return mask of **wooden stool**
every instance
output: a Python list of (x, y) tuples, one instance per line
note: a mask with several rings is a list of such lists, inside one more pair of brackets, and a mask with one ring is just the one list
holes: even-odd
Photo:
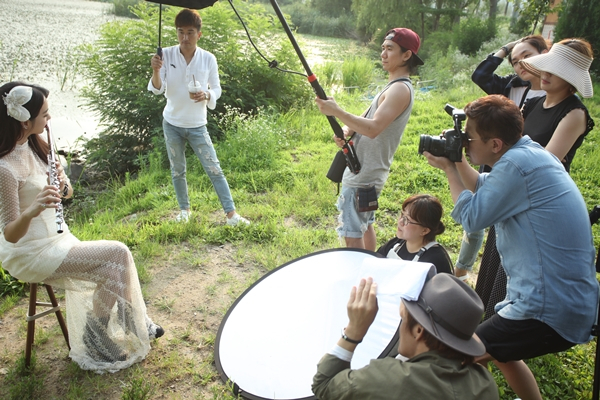
[[(70, 348), (67, 327), (53, 290), (50, 285), (42, 284), (41, 285), (45, 286), (51, 303), (41, 302), (37, 302), (37, 283), (30, 283), (30, 292), (29, 311), (26, 319), (27, 321), (27, 333), (25, 357), (25, 366), (28, 367), (30, 366), (32, 348), (34, 340), (35, 322), (36, 319), (43, 317), (54, 312), (57, 318), (68, 347), (70, 351)], [(36, 314), (36, 306), (52, 307), (51, 308)]]

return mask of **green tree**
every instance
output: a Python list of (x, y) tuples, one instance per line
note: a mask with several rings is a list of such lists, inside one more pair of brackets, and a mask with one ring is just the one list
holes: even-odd
[[(280, 6), (282, 6), (297, 3), (301, 3), (305, 1), (303, 0), (277, 0), (277, 4)], [(252, 2), (261, 3), (270, 4), (270, 0), (251, 0)]]
[(521, 4), (522, 6), (519, 20), (515, 27), (515, 33), (522, 34), (535, 34), (537, 28), (542, 18), (552, 10), (552, 6), (553, 0), (523, 0)]
[[(592, 44), (592, 48), (596, 49), (600, 48), (600, 24), (597, 23), (600, 21), (600, 2), (587, 0), (565, 0), (563, 10), (559, 15), (559, 19), (556, 27), (554, 40), (555, 42), (565, 38), (574, 37), (584, 38)], [(600, 76), (600, 62), (597, 58), (592, 64), (591, 70)]]
[(421, 5), (412, 0), (400, 0), (396, 1), (382, 0), (352, 0), (352, 10), (356, 16), (358, 28), (366, 33), (367, 37), (373, 37), (379, 30), (382, 37), (385, 33), (387, 29), (395, 27), (406, 27), (419, 31), (418, 7)]
[(311, 0), (310, 5), (320, 12), (326, 15), (334, 17), (338, 16), (344, 13), (351, 13), (352, 0)]
[(492, 20), (496, 18), (498, 7), (498, 0), (489, 0), (489, 5), (490, 3), (489, 10), (489, 19)]
[(521, 4), (521, 0), (514, 0), (513, 10), (512, 10), (510, 22), (510, 31), (512, 32), (516, 32), (517, 30), (517, 26), (518, 20)]
[(388, 29), (394, 27), (406, 27), (415, 30), (424, 40), (429, 33), (441, 30), (451, 30), (453, 25), (457, 23), (465, 11), (476, 0), (400, 0), (396, 1), (382, 0), (352, 0), (352, 10), (355, 14), (358, 28), (362, 30), (367, 36), (380, 40)]
[(472, 17), (463, 21), (455, 33), (453, 44), (464, 54), (472, 56), (477, 52), (483, 43), (493, 38), (496, 35), (494, 19), (483, 20), (476, 17)]

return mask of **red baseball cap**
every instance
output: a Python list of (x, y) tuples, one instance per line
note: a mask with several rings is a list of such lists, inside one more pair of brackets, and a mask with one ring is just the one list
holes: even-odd
[(417, 65), (423, 65), (424, 63), (417, 54), (420, 47), (420, 38), (417, 33), (407, 28), (393, 28), (386, 33), (385, 40), (391, 40), (399, 45), (404, 48), (410, 50), (417, 61)]

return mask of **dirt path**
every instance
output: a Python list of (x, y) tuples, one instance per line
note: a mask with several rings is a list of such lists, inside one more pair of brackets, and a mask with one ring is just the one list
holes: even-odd
[[(247, 287), (266, 271), (254, 265), (242, 265), (237, 260), (236, 249), (229, 244), (221, 246), (192, 246), (188, 242), (170, 246), (162, 256), (156, 258), (151, 269), (152, 280), (143, 289), (148, 305), (148, 314), (166, 329), (165, 336), (154, 342), (152, 349), (146, 360), (126, 370), (113, 374), (99, 375), (81, 370), (68, 359), (68, 352), (55, 318), (51, 315), (38, 320), (36, 324), (36, 344), (34, 348), (37, 355), (36, 374), (44, 378), (44, 387), (48, 399), (63, 399), (72, 396), (76, 386), (81, 385), (86, 398), (120, 399), (125, 387), (134, 377), (143, 376), (155, 390), (152, 399), (188, 399), (227, 398), (230, 392), (223, 384), (214, 366), (214, 342), (222, 318), (233, 302)], [(28, 298), (23, 298), (14, 308), (3, 316), (0, 323), (0, 398), (6, 398), (7, 374), (25, 348), (26, 325), (25, 320)], [(38, 291), (39, 301), (47, 301), (45, 291), (41, 287)], [(56, 292), (60, 298), (64, 294), (60, 290)]]

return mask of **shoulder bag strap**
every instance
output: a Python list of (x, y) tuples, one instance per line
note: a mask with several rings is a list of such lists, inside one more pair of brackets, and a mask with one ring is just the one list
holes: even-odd
[(419, 260), (423, 253), (424, 253), (432, 247), (433, 247), (439, 244), (437, 241), (433, 241), (427, 244), (428, 245), (423, 246), (415, 256), (412, 261), (419, 261)]

